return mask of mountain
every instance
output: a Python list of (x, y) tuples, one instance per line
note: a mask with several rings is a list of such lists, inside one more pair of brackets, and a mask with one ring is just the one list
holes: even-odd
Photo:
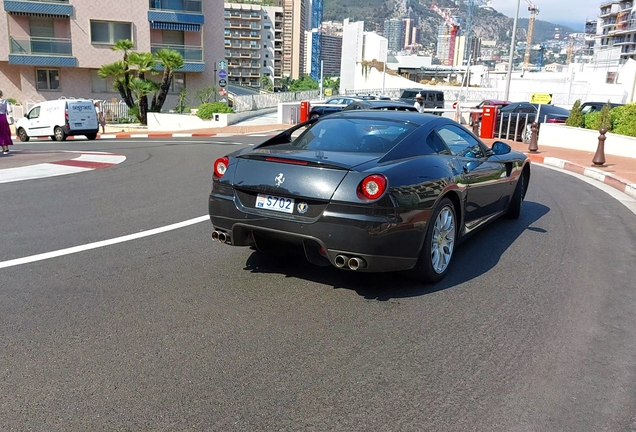
[[(432, 0), (324, 0), (324, 21), (341, 21), (346, 18), (355, 21), (361, 20), (365, 21), (365, 30), (382, 32), (385, 19), (409, 16), (418, 19), (418, 26), (421, 30), (421, 43), (426, 46), (437, 41), (438, 27), (443, 24), (443, 19), (431, 8)], [(491, 8), (481, 8), (475, 7), (473, 11), (473, 21), (472, 27), (475, 35), (485, 40), (495, 40), (500, 44), (509, 44), (513, 26), (513, 19), (502, 14)], [(536, 20), (533, 38), (533, 43), (540, 43), (553, 38), (555, 33), (566, 34), (574, 32), (572, 28), (551, 23), (544, 21)], [(464, 1), (444, 0), (435, 0), (435, 4), (442, 9), (451, 8), (451, 15), (458, 16), (464, 24), (468, 15), (468, 9)], [(528, 23), (528, 19), (518, 19), (518, 40), (525, 41)]]

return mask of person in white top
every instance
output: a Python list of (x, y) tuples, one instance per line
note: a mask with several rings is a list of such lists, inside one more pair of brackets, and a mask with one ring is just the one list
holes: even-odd
[(416, 108), (418, 112), (423, 113), (424, 113), (424, 104), (423, 97), (422, 95), (418, 93), (415, 98), (416, 100), (415, 104), (414, 102), (414, 107)]
[(9, 126), (9, 120), (8, 122), (9, 114), (13, 113), (12, 107), (10, 102), (3, 98), (3, 93), (0, 89), (0, 144), (2, 148), (3, 154), (8, 154), (9, 150), (8, 146), (13, 144), (11, 136), (11, 130)]
[(105, 118), (104, 114), (100, 108), (101, 102), (96, 100), (94, 104), (96, 111), (98, 123), (98, 130), (100, 124), (102, 128), (102, 131), (105, 135)]

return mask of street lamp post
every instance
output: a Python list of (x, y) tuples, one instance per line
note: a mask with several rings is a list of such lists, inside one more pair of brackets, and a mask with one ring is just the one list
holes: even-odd
[(518, 19), (519, 15), (520, 5), (521, 0), (517, 0), (517, 5), (515, 17), (513, 27), (513, 31), (511, 37), (511, 41), (509, 58), (508, 67), (506, 78), (506, 84), (504, 98), (503, 100), (509, 100), (510, 87), (512, 71), (513, 67), (513, 61), (516, 43), (516, 36)]

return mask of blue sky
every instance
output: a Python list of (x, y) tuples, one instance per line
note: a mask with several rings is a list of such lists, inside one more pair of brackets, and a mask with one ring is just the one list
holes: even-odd
[[(531, 0), (539, 9), (538, 19), (569, 26), (582, 31), (586, 19), (594, 19), (597, 15), (601, 4), (604, 0)], [(493, 7), (498, 11), (510, 17), (514, 17), (517, 5), (517, 0), (492, 0)], [(529, 14), (525, 0), (521, 0), (521, 4), (519, 18), (528, 18)]]

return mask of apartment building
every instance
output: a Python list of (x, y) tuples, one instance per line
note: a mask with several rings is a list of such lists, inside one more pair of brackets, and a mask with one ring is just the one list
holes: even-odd
[(267, 76), (275, 87), (281, 86), (279, 80), (282, 76), (283, 30), (283, 8), (274, 6), (262, 6), (258, 4), (238, 3), (225, 3), (225, 43), (225, 55), (228, 65), (228, 75), (230, 83), (254, 87), (260, 87), (262, 77)]
[(397, 52), (402, 50), (405, 46), (404, 27), (405, 22), (401, 19), (392, 18), (384, 21), (383, 35), (388, 41), (388, 47), (389, 51), (393, 52)]
[(609, 67), (622, 65), (629, 59), (636, 59), (636, 11), (633, 0), (623, 0), (619, 1), (607, 1), (601, 4), (597, 22), (596, 40), (595, 49), (595, 62), (604, 67)]
[(282, 72), (284, 76), (289, 76), (293, 79), (298, 79), (305, 69), (305, 31), (308, 27), (307, 21), (311, 19), (307, 14), (309, 0), (282, 0), (283, 11), (284, 15), (283, 25), (284, 29), (283, 34), (283, 68)]
[(78, 97), (107, 100), (120, 99), (110, 80), (101, 79), (97, 72), (101, 66), (122, 59), (122, 53), (113, 51), (112, 46), (120, 39), (130, 39), (135, 43), (134, 51), (153, 52), (163, 48), (174, 49), (181, 53), (185, 61), (184, 67), (175, 73), (168, 100), (163, 108), (171, 109), (177, 94), (185, 86), (191, 95), (198, 89), (215, 83), (215, 64), (224, 58), (222, 39), (222, 15), (218, 13), (223, 3), (219, 0), (131, 0), (102, 3), (91, 0), (6, 0), (0, 13), (0, 34), (5, 34), (5, 42), (0, 42), (0, 87), (6, 96), (22, 102), (56, 99), (62, 97)]

